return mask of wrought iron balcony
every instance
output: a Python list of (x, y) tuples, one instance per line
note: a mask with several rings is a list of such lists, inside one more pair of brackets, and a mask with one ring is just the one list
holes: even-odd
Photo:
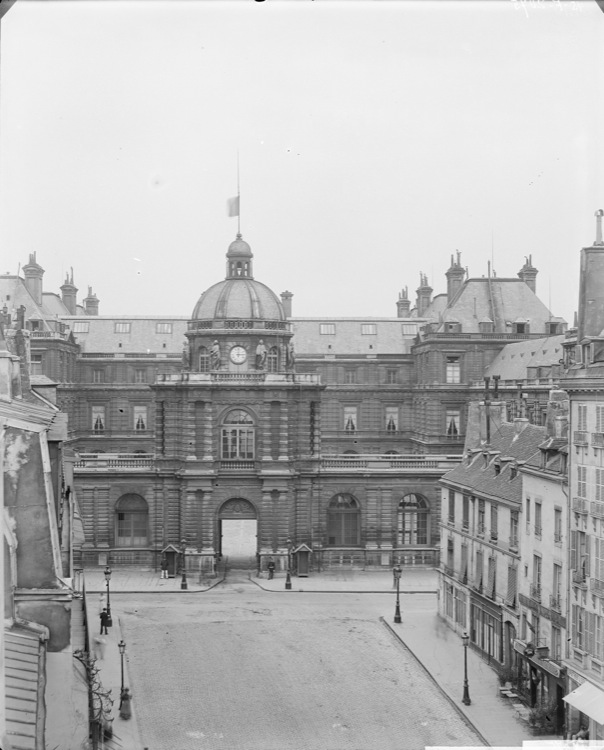
[(536, 601), (541, 601), (541, 586), (536, 584), (530, 584), (530, 597)]

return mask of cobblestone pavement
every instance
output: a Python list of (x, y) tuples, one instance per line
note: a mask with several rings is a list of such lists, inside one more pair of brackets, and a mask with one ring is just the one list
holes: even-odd
[(234, 579), (199, 598), (167, 595), (150, 602), (148, 596), (117, 594), (114, 607), (128, 645), (128, 668), (144, 746), (152, 750), (302, 750), (418, 750), (430, 745), (451, 746), (483, 746), (480, 738), (407, 650), (378, 619), (385, 607), (384, 594), (366, 596), (306, 594), (304, 598), (267, 595), (244, 578)]

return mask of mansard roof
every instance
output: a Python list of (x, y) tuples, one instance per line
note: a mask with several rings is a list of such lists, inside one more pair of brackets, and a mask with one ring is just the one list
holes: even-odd
[(485, 376), (490, 377), (497, 375), (503, 380), (523, 380), (531, 376), (526, 373), (529, 368), (560, 366), (560, 361), (563, 357), (562, 345), (566, 338), (565, 334), (510, 343), (503, 348), (485, 371)]
[[(530, 460), (538, 450), (545, 437), (545, 428), (525, 423), (515, 424), (502, 422), (492, 436), (491, 443), (482, 450), (476, 450), (468, 453), (461, 463), (443, 476), (441, 481), (448, 486), (452, 485), (468, 493), (479, 497), (496, 498), (515, 503), (522, 502), (522, 480), (520, 472), (511, 472), (512, 468)], [(484, 458), (488, 453), (488, 461)], [(498, 474), (496, 465), (500, 467)]]
[[(369, 357), (388, 354), (399, 355), (409, 353), (418, 331), (418, 320), (403, 318), (375, 318), (371, 317), (337, 318), (332, 317), (320, 318), (295, 318), (290, 321), (294, 336), (293, 341), (297, 354), (307, 356), (344, 355)], [(331, 326), (334, 333), (322, 333), (322, 326)]]
[[(77, 344), (80, 345), (82, 353), (124, 353), (181, 355), (186, 341), (187, 317), (107, 316), (64, 316), (61, 320), (70, 327)], [(169, 324), (169, 332), (165, 332), (168, 327), (157, 324)], [(75, 324), (82, 324), (78, 327), (85, 330), (78, 330)]]

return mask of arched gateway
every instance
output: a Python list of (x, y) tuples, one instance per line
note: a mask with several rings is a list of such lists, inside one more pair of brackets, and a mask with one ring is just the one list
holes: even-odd
[(218, 514), (218, 550), (222, 556), (228, 558), (230, 567), (255, 567), (256, 563), (257, 541), (257, 514), (254, 505), (244, 498), (233, 498), (226, 501), (221, 507)]

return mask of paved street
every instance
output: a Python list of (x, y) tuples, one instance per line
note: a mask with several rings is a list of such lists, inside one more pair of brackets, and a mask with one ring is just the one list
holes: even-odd
[[(477, 746), (484, 744), (403, 645), (398, 642), (378, 618), (391, 609), (392, 595), (311, 594), (287, 596), (261, 590), (245, 578), (230, 575), (228, 583), (200, 596), (116, 594), (112, 605), (128, 646), (128, 671), (144, 746), (152, 750), (320, 750), (423, 749), (426, 745)], [(414, 607), (434, 607), (430, 596), (410, 596)]]

